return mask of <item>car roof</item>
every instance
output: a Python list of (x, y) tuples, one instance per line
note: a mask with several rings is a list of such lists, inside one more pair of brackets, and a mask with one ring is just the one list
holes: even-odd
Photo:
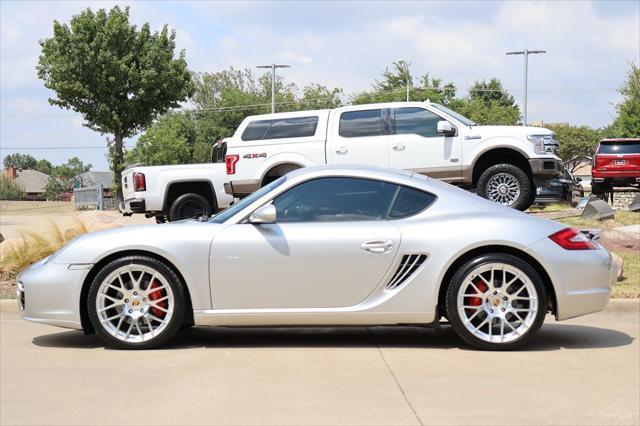
[(603, 142), (607, 142), (626, 143), (631, 143), (640, 142), (640, 138), (607, 138), (601, 140), (601, 144)]
[[(345, 176), (360, 177), (401, 182), (416, 185), (415, 172), (377, 166), (354, 164), (343, 164), (341, 165), (323, 165), (307, 167), (295, 170), (286, 175), (290, 178), (296, 178), (301, 177), (306, 179), (312, 176)], [(424, 182), (425, 177), (419, 181)]]

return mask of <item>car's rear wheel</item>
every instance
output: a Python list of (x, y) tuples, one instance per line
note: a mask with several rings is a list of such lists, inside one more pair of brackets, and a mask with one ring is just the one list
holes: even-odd
[(167, 265), (153, 258), (142, 256), (130, 256), (114, 260), (106, 265), (95, 277), (89, 290), (87, 304), (90, 320), (97, 334), (110, 346), (127, 349), (147, 349), (163, 344), (173, 337), (182, 325), (184, 320), (185, 300), (184, 290), (179, 278)]
[(546, 289), (538, 273), (526, 262), (512, 255), (496, 253), (478, 257), (465, 263), (454, 276), (447, 292), (447, 315), (456, 334), (473, 347), (488, 350), (507, 350), (516, 348), (526, 343), (542, 325), (546, 312)]
[(187, 219), (197, 219), (210, 216), (212, 212), (212, 207), (205, 197), (199, 194), (191, 193), (180, 195), (172, 204), (169, 213), (170, 222)]
[(498, 164), (488, 168), (478, 177), (477, 190), (478, 195), (497, 203), (523, 211), (530, 207), (535, 199), (535, 188), (530, 178), (522, 169), (515, 165), (511, 164)]

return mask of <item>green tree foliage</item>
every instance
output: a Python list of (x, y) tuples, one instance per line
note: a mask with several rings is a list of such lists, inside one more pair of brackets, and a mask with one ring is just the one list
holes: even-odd
[(0, 200), (20, 200), (24, 198), (26, 194), (23, 189), (18, 183), (11, 179), (9, 179), (5, 174), (0, 174)]
[(116, 6), (109, 11), (101, 9), (94, 13), (90, 8), (72, 17), (69, 25), (53, 21), (54, 36), (41, 41), (42, 51), (37, 67), (38, 75), (44, 82), (45, 87), (54, 91), (57, 97), (49, 99), (50, 104), (81, 113), (85, 120), (84, 125), (103, 134), (113, 134), (113, 166), (116, 182), (120, 182), (120, 177), (123, 166), (123, 140), (150, 125), (156, 116), (176, 107), (193, 93), (193, 86), (183, 51), (174, 59), (175, 43), (175, 31), (169, 31), (166, 25), (158, 32), (151, 33), (148, 23), (139, 28), (129, 23), (129, 8), (123, 10)]
[(28, 154), (14, 153), (6, 156), (3, 161), (4, 168), (7, 169), (12, 166), (19, 170), (36, 169), (37, 164), (37, 160), (33, 156)]
[(406, 101), (406, 93), (407, 81), (410, 85), (410, 101), (424, 101), (428, 99), (433, 102), (449, 105), (455, 97), (456, 91), (455, 85), (451, 82), (444, 84), (442, 80), (437, 78), (433, 78), (427, 73), (420, 77), (418, 86), (414, 86), (414, 79), (410, 71), (410, 64), (405, 61), (397, 61), (392, 64), (392, 70), (386, 69), (382, 74), (382, 79), (375, 82), (372, 91), (364, 91), (356, 94), (351, 97), (351, 103), (355, 105), (362, 104), (401, 101)]
[(91, 164), (85, 165), (78, 157), (72, 157), (63, 165), (53, 167), (51, 175), (45, 187), (45, 197), (50, 200), (55, 200), (59, 199), (61, 194), (67, 192), (72, 192), (76, 183), (82, 184), (84, 183), (78, 180), (81, 179), (80, 175), (88, 171), (92, 168)]
[(126, 153), (127, 164), (140, 163), (147, 165), (159, 165), (184, 164), (191, 163), (193, 158), (193, 151), (196, 139), (196, 129), (195, 122), (188, 114), (168, 113), (155, 122), (139, 139), (134, 149)]
[(598, 143), (603, 136), (602, 131), (597, 129), (593, 129), (586, 126), (556, 125), (545, 125), (544, 127), (553, 131), (560, 143), (560, 156), (567, 168), (573, 173), (576, 169), (585, 158), (593, 156)]
[(476, 81), (469, 90), (469, 97), (466, 99), (457, 99), (451, 103), (450, 107), (459, 113), (482, 125), (514, 125), (518, 123), (520, 119), (520, 111), (514, 100), (513, 96), (506, 91), (499, 80), (495, 78), (487, 80)]
[(48, 175), (52, 174), (53, 166), (49, 161), (45, 159), (40, 159), (42, 160), (38, 160), (35, 169), (39, 171)]
[(608, 132), (613, 137), (640, 137), (640, 67), (633, 63), (630, 63), (631, 68), (627, 74), (627, 79), (620, 91), (624, 98), (622, 102), (617, 105), (617, 111), (618, 115)]

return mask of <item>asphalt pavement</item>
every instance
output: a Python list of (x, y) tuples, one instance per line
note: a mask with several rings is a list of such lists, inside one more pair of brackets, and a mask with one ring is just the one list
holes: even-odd
[(612, 301), (607, 311), (559, 323), (549, 317), (534, 341), (522, 350), (505, 353), (473, 351), (464, 346), (447, 326), (439, 330), (411, 327), (289, 328), (195, 328), (184, 331), (164, 349), (145, 351), (119, 351), (104, 348), (97, 336), (21, 321), (14, 299), (0, 301), (0, 424), (113, 425), (215, 424), (242, 425), (371, 425), (460, 424), (525, 425), (552, 424), (592, 425), (640, 423), (640, 306), (638, 300)]

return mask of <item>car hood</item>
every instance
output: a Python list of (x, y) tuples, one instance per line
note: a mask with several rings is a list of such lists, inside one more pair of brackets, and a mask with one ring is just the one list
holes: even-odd
[(553, 135), (552, 131), (548, 129), (540, 127), (524, 126), (475, 126), (471, 128), (471, 135), (475, 135), (480, 136), (484, 139), (489, 139), (495, 137), (510, 137), (527, 140), (527, 136), (534, 134), (539, 135)]

